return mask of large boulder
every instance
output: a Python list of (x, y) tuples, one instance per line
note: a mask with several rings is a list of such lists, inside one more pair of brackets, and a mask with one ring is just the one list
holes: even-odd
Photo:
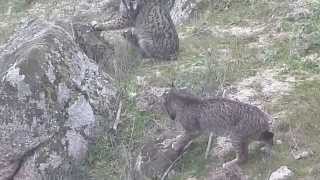
[(100, 71), (96, 61), (107, 60), (112, 57), (112, 47), (91, 31), (89, 27), (63, 21), (49, 22), (38, 20), (31, 20), (16, 31), (17, 32), (0, 51), (0, 173), (0, 180), (12, 179), (17, 180), (59, 179), (80, 179), (82, 175), (74, 172), (79, 172), (79, 164), (85, 159), (89, 145), (94, 141), (99, 129), (99, 122), (107, 126), (112, 120), (117, 107), (117, 91), (111, 79), (105, 73)]

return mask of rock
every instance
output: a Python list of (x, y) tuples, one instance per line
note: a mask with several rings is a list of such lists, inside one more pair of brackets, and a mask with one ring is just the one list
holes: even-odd
[[(295, 49), (297, 50), (297, 53), (299, 53), (304, 56), (306, 56), (311, 53), (317, 52), (318, 48), (320, 44), (316, 39), (318, 37), (317, 32), (313, 32), (306, 34), (302, 34), (298, 36), (296, 41), (297, 41)], [(316, 58), (315, 61), (317, 61)]]
[(318, 53), (312, 53), (314, 54), (307, 55), (307, 56), (302, 58), (302, 62), (304, 62), (306, 64), (312, 64), (314, 66), (319, 66), (320, 62), (320, 57)]
[(185, 180), (198, 180), (196, 178), (192, 177), (189, 178)]
[(289, 5), (289, 9), (291, 10), (287, 15), (287, 20), (292, 21), (297, 21), (302, 19), (307, 18), (312, 16), (312, 12), (307, 8), (308, 5), (306, 1), (304, 0), (299, 0), (295, 1), (290, 4)]
[(278, 139), (277, 138), (276, 143), (277, 145), (281, 145), (283, 143), (282, 140)]
[[(31, 20), (18, 29), (16, 33), (0, 51), (0, 176), (0, 180), (10, 179), (23, 180), (58, 179), (62, 177), (66, 179), (77, 179), (77, 173), (80, 174), (80, 164), (86, 156), (89, 145), (94, 142), (98, 132), (97, 124), (103, 119), (103, 124), (107, 125), (112, 121), (116, 105), (117, 90), (108, 76), (100, 71), (96, 61), (112, 57), (110, 46), (93, 33), (88, 31), (79, 31), (88, 27), (72, 24), (68, 20), (51, 22), (39, 20)], [(98, 59), (91, 59), (87, 57), (98, 55)], [(94, 47), (103, 47), (98, 49)]]
[(286, 166), (281, 166), (281, 167), (272, 173), (269, 179), (270, 180), (289, 180), (293, 178), (294, 177), (294, 173)]
[(310, 10), (306, 8), (301, 8), (297, 9), (287, 15), (287, 19), (290, 21), (298, 21), (298, 20), (307, 18), (311, 16), (312, 14)]
[(295, 160), (296, 159), (297, 160), (306, 158), (310, 156), (312, 154), (310, 152), (306, 151), (299, 151), (291, 153), (293, 154)]

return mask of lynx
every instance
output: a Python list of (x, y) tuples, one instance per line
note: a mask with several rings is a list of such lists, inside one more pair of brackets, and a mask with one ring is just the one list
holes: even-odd
[(173, 6), (174, 0), (121, 0), (120, 9), (120, 16), (114, 20), (101, 24), (96, 24), (94, 27), (95, 30), (100, 31), (114, 30), (128, 28), (132, 28), (123, 32), (122, 36), (139, 51), (144, 58), (151, 58), (171, 60), (177, 59), (179, 44), (178, 35), (170, 15), (170, 10)]
[(269, 122), (272, 117), (265, 113), (255, 106), (225, 98), (200, 98), (187, 92), (173, 88), (171, 90), (164, 94), (164, 107), (172, 120), (176, 120), (180, 123), (185, 131), (181, 142), (192, 140), (204, 132), (211, 132), (217, 136), (230, 136), (232, 144), (236, 153), (236, 158), (233, 160), (224, 164), (226, 166), (243, 163), (247, 161), (248, 155), (248, 146), (251, 141), (256, 140), (262, 142), (269, 147), (273, 145), (273, 133), (269, 131)]

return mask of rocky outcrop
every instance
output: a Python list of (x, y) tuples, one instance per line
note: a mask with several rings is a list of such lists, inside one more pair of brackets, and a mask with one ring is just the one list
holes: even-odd
[(113, 118), (116, 107), (116, 101), (117, 91), (109, 77), (103, 72), (99, 71), (98, 62), (112, 57), (112, 46), (101, 40), (99, 36), (88, 30), (91, 28), (78, 24), (73, 24), (66, 21), (49, 22), (38, 20), (32, 20), (21, 27), (5, 46), (0, 51), (0, 169), (0, 180), (12, 179), (21, 180), (56, 179), (60, 177), (71, 179), (81, 179), (82, 175), (74, 172), (81, 172), (77, 169), (83, 159), (85, 159), (89, 144), (93, 142), (98, 132), (98, 123), (109, 124)]
[(290, 180), (294, 178), (294, 173), (286, 166), (281, 166), (280, 168), (273, 172), (272, 173), (270, 176), (269, 180)]

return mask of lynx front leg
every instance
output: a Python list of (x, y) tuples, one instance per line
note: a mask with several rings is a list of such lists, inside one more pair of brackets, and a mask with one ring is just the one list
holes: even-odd
[(112, 30), (123, 29), (129, 27), (133, 25), (132, 22), (129, 17), (121, 16), (120, 16), (115, 19), (104, 23), (100, 23), (92, 24), (94, 30), (99, 31), (105, 31)]
[(174, 149), (176, 151), (182, 150), (184, 146), (185, 146), (192, 140), (196, 138), (200, 135), (200, 132), (196, 131), (197, 132), (193, 132), (191, 133), (185, 132), (181, 135), (177, 136), (177, 137), (174, 143), (172, 143), (172, 149)]
[(137, 36), (133, 34), (133, 30), (131, 29), (127, 30), (126, 30), (122, 32), (122, 34), (123, 38), (127, 40), (130, 44), (136, 47), (140, 46), (138, 44), (138, 40)]
[(188, 142), (196, 138), (202, 134), (199, 122), (197, 118), (191, 116), (179, 115), (176, 118), (177, 121), (180, 122), (184, 130), (184, 132), (182, 136), (174, 143), (172, 145), (173, 149), (177, 150), (181, 145), (182, 144), (186, 145)]

